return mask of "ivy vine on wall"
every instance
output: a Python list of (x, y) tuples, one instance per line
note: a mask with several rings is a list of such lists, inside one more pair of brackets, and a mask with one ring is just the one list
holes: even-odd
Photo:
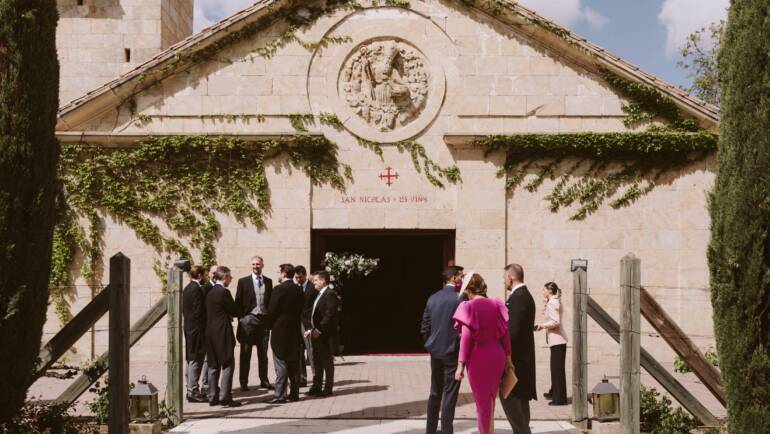
[[(191, 258), (191, 248), (200, 252), (198, 264), (208, 265), (216, 262), (215, 242), (219, 235), (219, 226), (214, 211), (230, 214), (240, 221), (246, 221), (258, 228), (264, 228), (266, 214), (270, 212), (269, 188), (265, 168), (267, 161), (274, 160), (288, 169), (302, 170), (314, 184), (343, 189), (346, 179), (351, 179), (351, 167), (338, 161), (337, 145), (322, 136), (298, 135), (292, 139), (248, 142), (233, 137), (179, 136), (150, 138), (133, 147), (117, 149), (96, 145), (76, 144), (62, 146), (59, 173), (63, 186), (60, 202), (60, 218), (54, 235), (51, 284), (53, 300), (60, 320), (65, 321), (70, 317), (67, 307), (67, 288), (71, 288), (74, 262), (78, 251), (83, 253), (83, 266), (78, 272), (92, 284), (101, 263), (101, 237), (104, 216), (109, 216), (131, 228), (136, 236), (168, 261), (172, 255)], [(155, 268), (161, 278), (165, 277), (163, 264), (157, 263)]]
[(546, 198), (551, 211), (556, 212), (562, 208), (577, 204), (577, 210), (571, 215), (571, 220), (582, 220), (607, 200), (612, 208), (617, 209), (629, 205), (655, 188), (656, 184), (664, 173), (683, 169), (713, 154), (717, 146), (717, 135), (701, 128), (696, 120), (685, 116), (668, 96), (649, 86), (620, 77), (603, 68), (598, 67), (607, 83), (630, 101), (622, 107), (625, 113), (624, 124), (630, 128), (645, 127), (637, 131), (610, 133), (582, 133), (497, 135), (485, 137), (477, 141), (487, 154), (502, 150), (507, 155), (499, 176), (507, 176), (506, 185), (510, 192), (520, 186), (529, 172), (534, 171), (537, 175), (523, 186), (530, 192), (537, 190), (546, 179), (557, 180), (553, 190)]

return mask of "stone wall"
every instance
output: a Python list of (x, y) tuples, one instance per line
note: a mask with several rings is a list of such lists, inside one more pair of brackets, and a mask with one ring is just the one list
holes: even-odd
[[(571, 282), (569, 260), (577, 257), (589, 259), (588, 280), (592, 295), (612, 314), (617, 316), (619, 259), (630, 251), (642, 258), (642, 280), (668, 312), (702, 348), (713, 344), (706, 250), (709, 235), (706, 196), (714, 179), (715, 161), (709, 161), (666, 176), (655, 190), (627, 208), (614, 211), (605, 205), (581, 222), (570, 221), (570, 209), (551, 214), (544, 199), (554, 184), (547, 181), (535, 192), (505, 190), (505, 179), (496, 176), (505, 156), (485, 154), (473, 146), (449, 144), (456, 135), (624, 131), (622, 100), (590, 67), (573, 63), (559, 53), (453, 1), (412, 2), (414, 11), (392, 8), (343, 11), (322, 18), (298, 36), (305, 41), (318, 41), (324, 36), (350, 36), (351, 42), (309, 50), (294, 42), (283, 47), (269, 60), (254, 53), (288, 28), (280, 21), (256, 36), (224, 50), (217, 56), (234, 61), (202, 63), (137, 96), (138, 112), (150, 116), (151, 122), (138, 125), (126, 109), (112, 112), (78, 127), (83, 130), (196, 134), (238, 133), (243, 134), (293, 133), (288, 114), (335, 112), (347, 126), (341, 129), (320, 125), (310, 127), (339, 144), (341, 159), (352, 166), (354, 179), (345, 192), (311, 185), (303, 174), (280, 168), (280, 163), (269, 164), (273, 210), (264, 232), (219, 215), (223, 233), (217, 245), (219, 261), (233, 268), (235, 276), (247, 275), (250, 255), (263, 254), (269, 276), (280, 262), (309, 264), (311, 229), (456, 229), (456, 260), (468, 269), (474, 268), (487, 279), (493, 296), (502, 297), (502, 267), (513, 260), (524, 265), (530, 289), (539, 305), (541, 284), (554, 280), (565, 290), (565, 326), (571, 334)], [(415, 170), (410, 156), (386, 144), (382, 159), (360, 145), (351, 133), (385, 142), (392, 132), (364, 126), (339, 95), (339, 72), (356, 49), (381, 36), (407, 42), (419, 51), (432, 79), (428, 100), (416, 122), (429, 118), (414, 138), (439, 165), (458, 164), (464, 182), (437, 189)], [(105, 258), (121, 249), (133, 260), (132, 279), (149, 292), (132, 295), (132, 318), (160, 296), (152, 268), (154, 253), (117, 222), (107, 227)], [(617, 345), (589, 320), (589, 357), (593, 363), (616, 365)], [(146, 337), (133, 354), (163, 361), (166, 352), (151, 350), (165, 346), (163, 333)], [(641, 342), (666, 365), (674, 358), (661, 339), (645, 334)], [(264, 120), (205, 118), (213, 114), (264, 115)], [(379, 176), (389, 167), (400, 176), (390, 187)], [(543, 337), (538, 336), (540, 361), (548, 359)]]
[(192, 34), (192, 16), (193, 0), (57, 0), (60, 17), (57, 32), (57, 49), (61, 67), (60, 92), (60, 104), (63, 105), (112, 80), (147, 60), (174, 43)]

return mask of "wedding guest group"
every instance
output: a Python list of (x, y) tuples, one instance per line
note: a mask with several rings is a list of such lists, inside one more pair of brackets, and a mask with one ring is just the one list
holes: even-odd
[[(256, 346), (259, 383), (257, 387), (274, 391), (267, 404), (280, 404), (300, 400), (300, 387), (307, 387), (306, 364), (311, 364), (312, 386), (306, 393), (308, 397), (333, 395), (334, 369), (334, 357), (338, 343), (338, 295), (330, 286), (330, 277), (327, 271), (314, 272), (309, 279), (306, 267), (281, 264), (276, 274), (278, 284), (273, 287), (273, 280), (263, 275), (264, 259), (255, 255), (251, 260), (251, 274), (238, 280), (234, 298), (230, 288), (233, 278), (229, 267), (212, 265), (208, 273), (200, 266), (193, 266), (189, 272), (190, 280), (183, 292), (183, 325), (185, 340), (187, 400), (192, 403), (208, 402), (210, 406), (238, 407), (242, 404), (233, 398), (233, 382), (236, 338), (240, 344), (239, 371), (240, 392), (249, 392), (252, 357), (252, 349)], [(271, 351), (275, 372), (275, 384), (271, 384), (268, 377), (268, 359)], [(233, 332), (234, 322), (237, 336)]]
[[(460, 384), (467, 374), (476, 408), (478, 430), (482, 434), (494, 433), (494, 408), (498, 397), (514, 434), (530, 434), (530, 401), (536, 399), (536, 378), (534, 336), (535, 331), (545, 330), (547, 343), (551, 348), (551, 390), (545, 397), (552, 399), (551, 405), (567, 405), (566, 382), (564, 378), (564, 358), (567, 342), (561, 327), (560, 291), (555, 283), (549, 282), (543, 290), (545, 305), (543, 311), (546, 321), (535, 325), (536, 311), (535, 302), (524, 281), (524, 269), (521, 265), (513, 263), (506, 266), (503, 273), (503, 284), (509, 295), (505, 302), (487, 297), (487, 284), (479, 274), (471, 273), (464, 278), (463, 267), (448, 266), (443, 273), (444, 288), (430, 296), (426, 305), (420, 329), (426, 350), (430, 353), (431, 386), (428, 400), (426, 434), (451, 433)], [(439, 431), (439, 414), (441, 422)]]

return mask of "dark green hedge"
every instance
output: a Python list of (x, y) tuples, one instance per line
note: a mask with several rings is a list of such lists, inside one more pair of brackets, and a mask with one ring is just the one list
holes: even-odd
[(723, 91), (721, 131), (718, 149), (719, 169), (711, 202), (712, 238), (708, 253), (715, 329), (720, 363), (726, 387), (728, 406), (729, 431), (733, 434), (770, 432), (770, 5), (767, 0), (733, 0), (719, 58), (719, 73)]
[(0, 0), (0, 374), (0, 424), (19, 411), (24, 400), (40, 345), (47, 304), (52, 232), (55, 208), (58, 146), (54, 133), (58, 103), (59, 70), (55, 42), (55, 33), (58, 17), (55, 0)]

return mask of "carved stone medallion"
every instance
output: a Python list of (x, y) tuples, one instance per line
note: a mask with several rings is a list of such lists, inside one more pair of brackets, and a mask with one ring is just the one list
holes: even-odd
[(368, 41), (358, 46), (343, 64), (339, 77), (338, 92), (352, 111), (366, 124), (380, 132), (389, 132), (397, 130), (411, 123), (420, 116), (426, 106), (430, 90), (431, 71), (423, 54), (417, 49), (403, 40), (391, 38)]

